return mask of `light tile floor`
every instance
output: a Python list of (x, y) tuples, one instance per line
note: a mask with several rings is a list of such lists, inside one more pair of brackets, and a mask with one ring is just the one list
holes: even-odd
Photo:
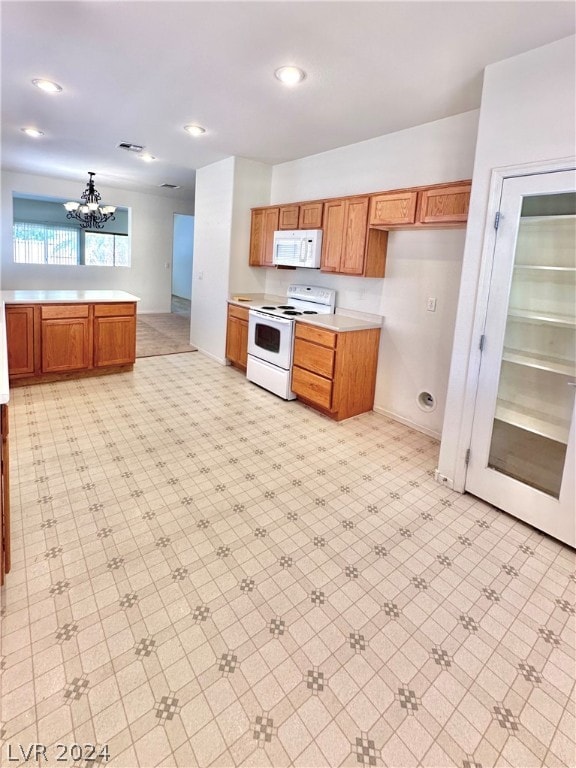
[[(296, 402), (286, 403), (198, 353), (138, 360), (134, 373), (13, 390), (11, 428), (14, 563), (2, 595), (1, 707), (2, 765), (21, 745), (46, 744), (49, 765), (102, 765), (107, 751), (113, 766), (413, 766), (475, 768), (494, 766), (574, 766), (575, 553), (473, 497), (447, 491), (432, 480), (439, 446), (434, 440), (374, 413), (336, 424)], [(82, 760), (57, 763), (58, 744), (96, 744), (95, 756), (84, 750)]]

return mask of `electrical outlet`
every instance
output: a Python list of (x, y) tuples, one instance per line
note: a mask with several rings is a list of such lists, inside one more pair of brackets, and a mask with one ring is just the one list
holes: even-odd
[(436, 310), (436, 298), (432, 297), (427, 298), (427, 303), (426, 307), (427, 311), (431, 312), (435, 312)]

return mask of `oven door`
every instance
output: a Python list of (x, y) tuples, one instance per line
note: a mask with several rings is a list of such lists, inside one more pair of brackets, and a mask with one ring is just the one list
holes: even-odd
[(249, 319), (248, 354), (286, 370), (291, 369), (292, 357), (294, 320), (272, 316), (256, 310), (249, 310)]

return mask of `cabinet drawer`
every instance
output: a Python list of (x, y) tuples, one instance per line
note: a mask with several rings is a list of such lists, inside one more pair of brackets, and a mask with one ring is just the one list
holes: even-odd
[(248, 308), (242, 307), (237, 306), (232, 304), (228, 304), (228, 316), (236, 318), (248, 322), (249, 316), (249, 312)]
[(130, 316), (136, 313), (136, 305), (133, 303), (113, 303), (109, 304), (95, 304), (94, 309), (94, 313), (95, 317), (118, 316)]
[(322, 346), (312, 343), (300, 338), (296, 338), (294, 345), (294, 365), (298, 366), (319, 374), (328, 378), (332, 378), (334, 369), (334, 363), (335, 353), (333, 349)]
[(333, 332), (314, 326), (296, 322), (296, 328), (295, 337), (328, 347), (332, 349), (336, 347), (336, 342), (337, 334)]
[(89, 304), (65, 304), (63, 305), (42, 305), (41, 310), (41, 316), (43, 320), (52, 319), (85, 318), (89, 317)]
[(293, 366), (292, 373), (292, 389), (296, 395), (327, 410), (331, 409), (332, 399), (332, 381), (297, 366)]

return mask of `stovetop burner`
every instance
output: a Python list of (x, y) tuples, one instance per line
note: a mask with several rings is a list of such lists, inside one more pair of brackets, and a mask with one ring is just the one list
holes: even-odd
[(279, 303), (271, 303), (275, 297), (269, 297), (269, 304), (252, 306), (251, 309), (272, 315), (294, 320), (300, 316), (307, 316), (320, 315), (334, 312), (335, 298), (335, 291), (314, 286), (290, 285), (285, 298), (279, 297), (275, 300)]

